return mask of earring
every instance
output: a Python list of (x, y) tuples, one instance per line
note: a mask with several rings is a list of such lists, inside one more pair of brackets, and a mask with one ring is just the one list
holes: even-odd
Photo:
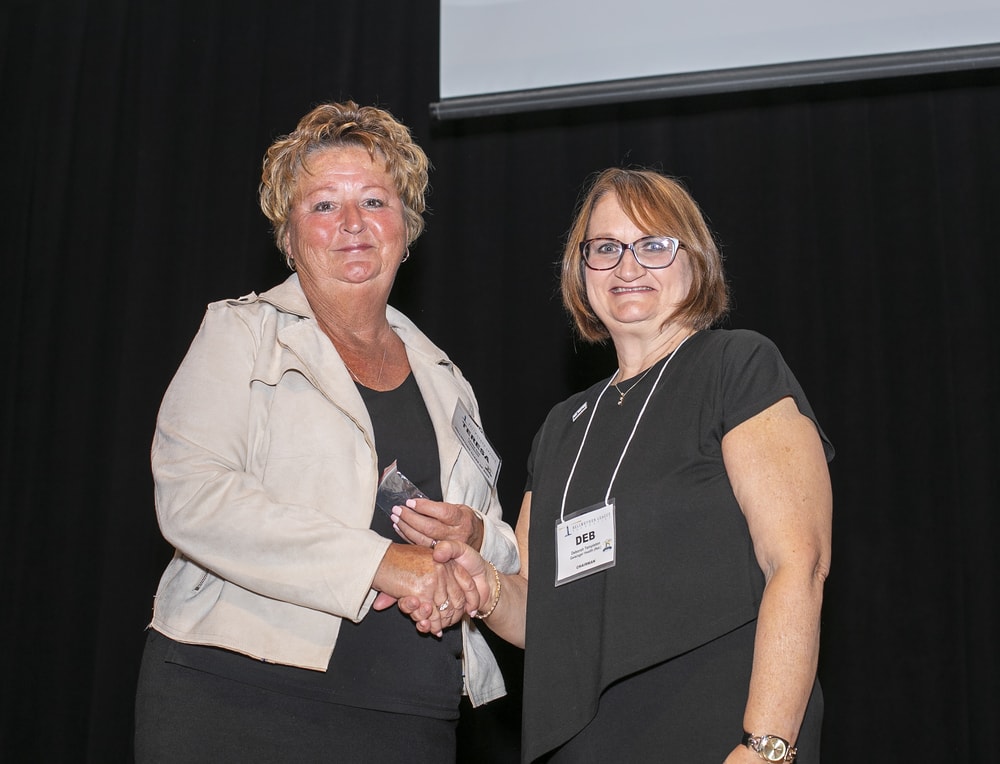
[(410, 256), (410, 252), (408, 248), (409, 247), (407, 247), (401, 261), (401, 263), (405, 263), (409, 258)]

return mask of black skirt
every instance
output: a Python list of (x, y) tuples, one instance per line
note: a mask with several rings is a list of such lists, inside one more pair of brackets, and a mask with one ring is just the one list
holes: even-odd
[(447, 762), (455, 760), (457, 719), (448, 719), (359, 708), (264, 688), (171, 661), (170, 648), (177, 643), (150, 629), (141, 667), (136, 698), (135, 759), (138, 764), (181, 762), (187, 764), (237, 762), (244, 764), (295, 764), (299, 762)]
[[(609, 761), (666, 761), (672, 764), (720, 764), (741, 741), (754, 644), (756, 622), (754, 621), (699, 648), (621, 680), (610, 687), (601, 695), (597, 716), (573, 738), (541, 760), (561, 764), (605, 764)], [(823, 701), (820, 689), (816, 682), (799, 735), (797, 764), (818, 764)]]

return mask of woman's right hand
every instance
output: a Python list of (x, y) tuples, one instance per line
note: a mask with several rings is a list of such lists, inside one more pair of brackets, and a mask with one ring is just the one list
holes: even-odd
[(419, 631), (441, 636), (444, 629), (457, 623), (468, 613), (476, 612), (481, 602), (480, 590), (470, 573), (448, 555), (426, 547), (394, 543), (389, 546), (377, 571), (372, 586), (381, 593), (376, 599), (375, 609), (383, 609), (398, 600), (401, 611), (410, 614), (420, 608), (421, 618), (415, 619)]
[[(493, 588), (495, 584), (492, 570), (478, 552), (466, 544), (453, 541), (440, 541), (432, 550), (433, 560), (444, 565), (455, 566), (457, 577), (467, 577), (476, 590), (476, 608), (471, 607), (472, 597), (467, 597), (466, 612), (474, 616), (480, 607), (488, 608), (494, 595)], [(406, 597), (399, 600), (399, 608), (415, 621), (418, 631), (425, 632), (432, 631), (435, 609), (432, 602), (414, 597)]]
[[(441, 540), (434, 546), (432, 557), (437, 563), (455, 565), (470, 577), (477, 594), (476, 613), (481, 610), (489, 616), (489, 627), (493, 633), (518, 647), (524, 648), (528, 581), (528, 539), (530, 524), (531, 493), (526, 491), (520, 510), (516, 531), (521, 568), (517, 574), (498, 572), (479, 552), (465, 544), (452, 540)], [(432, 628), (434, 614), (431, 601), (408, 597), (399, 601), (400, 610), (409, 615), (416, 622), (418, 630), (425, 632)], [(467, 599), (467, 610), (472, 616), (471, 599)]]

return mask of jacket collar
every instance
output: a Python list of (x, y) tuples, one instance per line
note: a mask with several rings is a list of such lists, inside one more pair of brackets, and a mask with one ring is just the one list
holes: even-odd
[[(367, 410), (342, 360), (315, 323), (314, 314), (299, 283), (298, 275), (293, 273), (285, 281), (260, 295), (257, 299), (272, 305), (282, 313), (298, 316), (305, 320), (286, 325), (279, 333), (282, 342), (306, 363), (306, 367), (318, 388), (355, 420), (363, 431), (371, 432), (371, 424)], [(457, 439), (440, 435), (450, 429), (451, 418), (459, 398), (471, 412), (477, 408), (459, 371), (447, 356), (404, 314), (391, 306), (387, 306), (386, 315), (390, 325), (405, 344), (412, 371), (438, 436), (438, 444), (442, 475), (442, 487), (446, 492), (462, 448)], [(452, 381), (442, 385), (441, 372)]]
[[(391, 327), (403, 341), (409, 352), (413, 351), (420, 352), (432, 363), (452, 368), (452, 363), (442, 350), (427, 338), (406, 315), (387, 304), (386, 315)], [(300, 284), (298, 274), (292, 273), (285, 281), (259, 295), (258, 299), (274, 306), (280, 311), (309, 319), (315, 319), (314, 313)]]

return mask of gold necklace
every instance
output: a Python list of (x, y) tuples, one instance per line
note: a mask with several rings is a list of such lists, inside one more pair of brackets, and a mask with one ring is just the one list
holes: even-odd
[[(386, 344), (383, 350), (383, 355), (381, 361), (377, 378), (373, 386), (377, 388), (381, 380), (387, 353), (388, 345)], [(341, 355), (341, 359), (354, 380), (360, 384), (367, 386), (359, 377), (347, 363), (345, 359)]]
[(632, 391), (644, 378), (648, 374), (652, 367), (651, 365), (627, 390), (623, 391), (619, 388), (617, 383), (613, 383), (613, 385), (620, 396), (619, 400), (617, 403), (618, 407), (622, 406), (624, 399), (628, 393)]

